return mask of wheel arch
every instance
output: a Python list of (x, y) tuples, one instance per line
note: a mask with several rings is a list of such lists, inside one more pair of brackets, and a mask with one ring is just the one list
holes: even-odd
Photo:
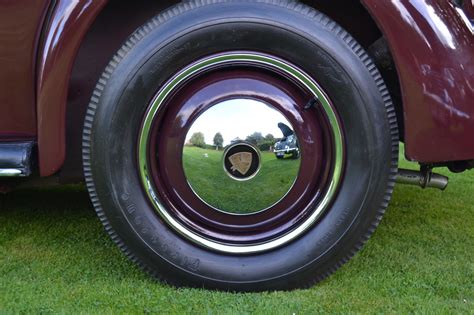
[[(36, 75), (36, 92), (39, 166), (41, 176), (48, 176), (54, 174), (63, 168), (69, 169), (68, 164), (79, 162), (77, 166), (71, 168), (75, 170), (80, 169), (80, 141), (70, 142), (75, 136), (79, 135), (82, 128), (83, 113), (71, 121), (68, 108), (72, 108), (77, 104), (78, 94), (88, 94), (78, 98), (83, 101), (82, 109), (85, 109), (96, 81), (105, 66), (115, 51), (132, 31), (158, 11), (151, 11), (145, 12), (145, 8), (161, 7), (161, 9), (176, 2), (171, 0), (156, 2), (141, 0), (132, 2), (127, 4), (127, 12), (124, 12), (124, 3), (119, 1), (97, 0), (81, 0), (73, 2), (65, 0), (57, 0), (52, 7), (47, 23), (43, 29), (43, 35), (38, 52)], [(107, 32), (101, 32), (102, 36), (101, 40), (91, 35), (102, 28), (106, 28)], [(67, 152), (71, 147), (76, 155), (73, 161), (69, 161)], [(72, 110), (72, 114), (77, 114), (77, 110)], [(116, 12), (122, 13), (115, 17)], [(104, 43), (94, 47), (98, 43)]]
[(432, 0), (418, 1), (398, 0), (394, 1), (362, 0), (363, 4), (381, 29), (393, 57), (393, 62), (398, 74), (401, 100), (403, 104), (404, 138), (407, 159), (429, 164), (434, 163), (439, 164), (454, 161), (472, 160), (474, 156), (474, 142), (471, 136), (474, 132), (474, 109), (472, 102), (474, 91), (471, 83), (474, 75), (474, 61), (472, 49), (474, 42), (473, 29), (465, 15), (471, 6), (466, 3), (463, 11), (454, 1)]
[[(49, 176), (61, 170), (60, 177), (66, 182), (82, 179), (81, 156), (81, 133), (85, 111), (96, 82), (105, 67), (116, 51), (131, 33), (148, 19), (170, 6), (180, 2), (176, 0), (156, 1), (140, 0), (125, 4), (118, 1), (98, 0), (82, 0), (73, 4), (65, 0), (58, 0), (51, 16), (49, 24), (45, 29), (45, 36), (42, 44), (38, 67), (37, 87), (39, 162), (41, 176)], [(307, 0), (302, 2), (324, 13), (337, 22), (344, 28), (367, 50), (382, 34), (376, 23), (365, 7), (358, 1), (335, 0), (330, 2), (319, 0)], [(394, 85), (398, 88), (398, 77)], [(401, 104), (396, 104), (401, 111)]]
[(58, 0), (53, 6), (47, 24), (44, 28), (42, 40), (38, 51), (36, 93), (38, 142), (38, 156), (41, 176), (53, 175), (63, 163), (65, 154), (65, 106), (69, 79), (74, 59), (83, 38), (92, 22), (108, 0), (83, 0), (72, 2), (65, 0)]

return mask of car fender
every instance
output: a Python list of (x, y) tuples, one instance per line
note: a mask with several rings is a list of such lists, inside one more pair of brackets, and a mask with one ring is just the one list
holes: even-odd
[(40, 172), (41, 176), (53, 175), (61, 166), (65, 158), (65, 117), (69, 80), (76, 55), (84, 37), (95, 18), (106, 4), (108, 0), (80, 0), (76, 1), (58, 0), (51, 13), (48, 23), (43, 31), (43, 37), (38, 56), (36, 89), (38, 144), (38, 153)]
[[(422, 162), (436, 162), (474, 159), (474, 139), (470, 135), (474, 134), (474, 107), (471, 102), (474, 97), (474, 60), (473, 55), (474, 35), (451, 1), (437, 0), (410, 1), (406, 0), (380, 1), (376, 0), (361, 0), (378, 25), (387, 40), (398, 72), (402, 94), (405, 130), (406, 154), (410, 159)], [(108, 1), (104, 0), (80, 0), (76, 1), (58, 0), (50, 16), (49, 22), (44, 29), (42, 43), (40, 47), (37, 71), (37, 115), (38, 147), (40, 174), (44, 176), (51, 175), (61, 168), (65, 157), (65, 120), (68, 86), (74, 61), (82, 40), (96, 17)]]
[(472, 28), (452, 0), (424, 0), (420, 1), (400, 0), (385, 1), (375, 0), (362, 0), (363, 3), (378, 25), (387, 41), (398, 73), (402, 95), (404, 116), (406, 156), (410, 159), (424, 163), (474, 159), (474, 103), (474, 36)]

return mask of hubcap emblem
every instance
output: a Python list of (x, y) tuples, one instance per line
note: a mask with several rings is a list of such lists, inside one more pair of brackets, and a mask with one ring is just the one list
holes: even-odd
[(247, 173), (250, 168), (252, 161), (252, 154), (249, 152), (239, 152), (229, 156), (229, 159), (232, 165), (231, 170), (234, 171), (239, 171), (243, 176)]
[(260, 154), (257, 148), (250, 144), (244, 141), (239, 141), (229, 145), (224, 151), (223, 163), (224, 169), (228, 176), (236, 180), (243, 181), (248, 180), (256, 176), (260, 168)]

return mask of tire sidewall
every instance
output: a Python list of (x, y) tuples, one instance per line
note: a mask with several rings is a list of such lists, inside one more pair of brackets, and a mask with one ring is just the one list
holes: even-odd
[[(253, 3), (228, 3), (209, 5), (180, 12), (171, 10), (174, 17), (166, 20), (158, 18), (149, 23), (148, 34), (146, 26), (129, 40), (134, 47), (123, 52), (121, 57), (109, 66), (110, 77), (104, 89), (94, 119), (91, 140), (92, 171), (96, 191), (104, 214), (126, 248), (132, 249), (133, 255), (147, 269), (157, 270), (169, 280), (174, 279), (192, 286), (205, 286), (239, 290), (256, 290), (294, 287), (315, 274), (322, 278), (357, 248), (378, 215), (385, 198), (390, 173), (391, 147), (387, 115), (380, 92), (366, 64), (342, 36), (337, 36), (323, 16), (309, 17), (281, 6)], [(287, 60), (300, 67), (320, 84), (333, 102), (345, 130), (346, 164), (340, 190), (331, 207), (313, 228), (297, 240), (272, 251), (244, 256), (233, 256), (206, 250), (182, 238), (161, 219), (144, 192), (137, 170), (137, 139), (144, 113), (160, 86), (175, 73), (190, 63), (211, 53), (220, 51), (223, 47), (234, 49), (263, 51)]]

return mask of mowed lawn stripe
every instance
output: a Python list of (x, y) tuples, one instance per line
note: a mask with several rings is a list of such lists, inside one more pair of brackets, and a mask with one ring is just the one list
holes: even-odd
[[(209, 291), (200, 289), (176, 288), (154, 281), (126, 259), (109, 239), (95, 215), (83, 186), (74, 186), (23, 190), (0, 196), (0, 313), (136, 313), (251, 314), (376, 313), (458, 313), (473, 314), (474, 307), (474, 171), (454, 175), (442, 169), (450, 178), (450, 184), (445, 191), (397, 185), (390, 206), (378, 229), (363, 249), (347, 264), (326, 280), (310, 289), (287, 292), (239, 293)], [(416, 167), (411, 163), (402, 161), (402, 167)]]

